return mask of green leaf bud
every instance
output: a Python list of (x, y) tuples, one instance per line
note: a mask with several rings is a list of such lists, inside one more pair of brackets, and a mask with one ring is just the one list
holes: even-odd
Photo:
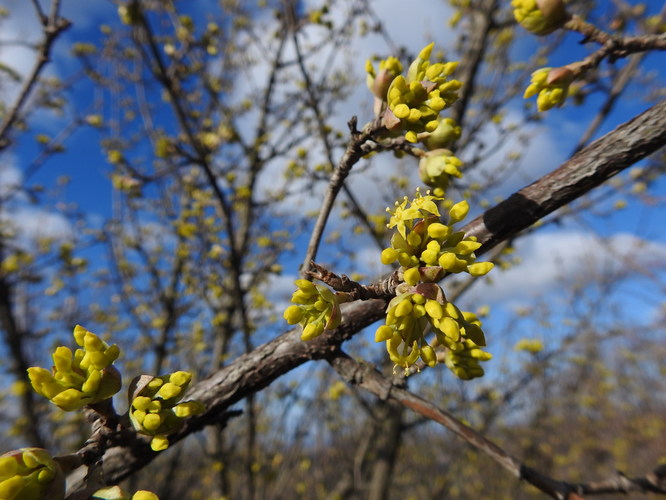
[(480, 326), (472, 323), (468, 323), (465, 327), (465, 336), (470, 340), (477, 346), (481, 347), (486, 346), (486, 341), (484, 333)]

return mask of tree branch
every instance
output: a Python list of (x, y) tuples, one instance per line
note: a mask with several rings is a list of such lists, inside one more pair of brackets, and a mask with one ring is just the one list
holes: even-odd
[[(556, 170), (516, 193), (462, 228), (467, 234), (476, 236), (483, 245), (479, 253), (487, 251), (502, 241), (527, 228), (537, 220), (583, 195), (609, 178), (647, 156), (666, 144), (666, 101), (658, 104), (586, 147)], [(213, 424), (224, 418), (229, 407), (246, 397), (263, 389), (280, 376), (308, 361), (331, 357), (342, 343), (383, 316), (386, 300), (375, 299), (343, 305), (343, 322), (339, 328), (308, 342), (300, 341), (300, 329), (294, 329), (242, 356), (192, 387), (187, 397), (200, 400), (206, 405), (207, 413), (191, 419), (179, 433), (169, 438), (174, 443), (207, 425)], [(135, 444), (120, 444), (107, 450), (103, 458), (106, 479), (111, 485), (127, 477), (154, 458), (156, 454), (146, 453), (147, 443), (140, 445)], [(353, 138), (341, 164), (354, 164), (350, 159), (361, 157), (363, 140), (356, 142)], [(512, 457), (502, 457), (506, 468), (516, 472), (520, 467)]]

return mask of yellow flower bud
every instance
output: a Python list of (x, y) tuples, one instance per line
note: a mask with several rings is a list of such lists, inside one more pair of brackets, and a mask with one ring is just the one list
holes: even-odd
[(157, 429), (161, 425), (162, 421), (159, 415), (160, 414), (150, 413), (144, 416), (146, 417), (143, 420), (142, 425), (148, 432), (153, 431)]
[(417, 284), (420, 280), (421, 276), (418, 268), (417, 267), (413, 267), (406, 270), (403, 274), (403, 278), (406, 283), (413, 286)]
[(426, 345), (422, 347), (421, 346), (420, 355), (423, 361), (430, 367), (434, 367), (437, 363), (436, 353), (430, 345)]
[(451, 231), (450, 227), (440, 223), (433, 223), (428, 226), (427, 232), (430, 236), (435, 239), (441, 241), (449, 235)]
[(468, 266), (468, 270), (469, 274), (475, 277), (485, 276), (494, 266), (494, 263), (490, 262), (478, 262), (480, 263), (475, 263)]
[(393, 329), (386, 325), (382, 325), (376, 330), (375, 335), (375, 342), (381, 342), (386, 341), (393, 337)]
[(444, 314), (444, 310), (441, 304), (434, 300), (428, 300), (425, 305), (426, 311), (431, 318), (438, 319), (442, 318)]
[(165, 435), (157, 435), (152, 438), (150, 445), (152, 450), (157, 452), (162, 451), (168, 448), (169, 444), (168, 439)]
[(466, 217), (469, 211), (469, 206), (468, 201), (464, 200), (453, 205), (449, 211), (449, 223), (453, 224), (462, 220)]
[(175, 384), (168, 382), (161, 387), (156, 395), (164, 399), (171, 399), (179, 395), (182, 391), (181, 387)]
[(291, 325), (299, 323), (303, 318), (303, 314), (300, 307), (296, 305), (291, 305), (284, 311), (283, 316), (286, 321)]
[(388, 265), (396, 261), (398, 257), (398, 253), (395, 249), (391, 248), (387, 248), (382, 251), (381, 256), (381, 261), (384, 265)]

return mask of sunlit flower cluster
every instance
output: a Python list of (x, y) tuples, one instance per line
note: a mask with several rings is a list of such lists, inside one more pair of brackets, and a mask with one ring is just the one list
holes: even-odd
[(459, 81), (448, 78), (458, 66), (457, 62), (433, 63), (429, 60), (434, 45), (432, 42), (422, 50), (410, 66), (406, 76), (401, 75), (402, 65), (393, 56), (379, 63), (380, 70), (376, 75), (372, 63), (365, 63), (368, 74), (368, 85), (378, 99), (387, 104), (382, 124), (390, 131), (404, 133), (406, 140), (413, 143), (425, 139), (438, 128), (440, 121), (439, 115), (442, 110), (452, 105), (458, 98), (458, 91), (462, 85)]
[[(434, 366), (439, 362), (435, 349), (439, 345), (446, 348), (445, 362), (456, 376), (466, 379), (482, 376), (484, 370), (478, 370), (476, 366), (470, 367), (463, 362), (467, 359), (465, 352), (474, 349), (483, 352), (478, 348), (485, 345), (485, 338), (478, 319), (471, 313), (462, 312), (451, 302), (447, 301), (441, 288), (436, 283), (421, 283), (412, 287), (406, 283), (398, 286), (398, 294), (388, 305), (385, 324), (377, 329), (375, 336), (377, 342), (385, 341), (390, 358), (397, 366), (407, 368), (416, 362), (419, 357), (429, 366)], [(429, 325), (435, 335), (435, 340), (429, 343), (424, 336)], [(491, 358), (488, 352), (478, 359), (484, 360)]]
[(203, 404), (197, 401), (180, 402), (192, 378), (192, 374), (184, 371), (178, 371), (171, 374), (158, 377), (138, 377), (130, 391), (132, 401), (129, 412), (130, 420), (136, 431), (152, 437), (151, 448), (155, 451), (165, 450), (169, 444), (167, 436), (178, 430), (182, 425), (185, 418), (202, 413), (204, 409)]
[(35, 391), (48, 399), (64, 411), (73, 411), (109, 398), (119, 391), (121, 387), (121, 377), (119, 371), (111, 364), (118, 358), (120, 351), (117, 345), (108, 345), (96, 335), (77, 324), (72, 335), (80, 348), (73, 353), (68, 347), (59, 346), (52, 355), (54, 364), (52, 372), (44, 368), (32, 367), (28, 369), (29, 378)]
[[(397, 229), (391, 240), (391, 246), (382, 252), (381, 260), (384, 264), (399, 263), (403, 283), (396, 288), (396, 296), (388, 305), (385, 324), (376, 329), (375, 341), (386, 341), (390, 359), (397, 365), (406, 369), (420, 358), (429, 366), (433, 366), (439, 361), (435, 348), (440, 345), (447, 350), (443, 360), (456, 376), (466, 379), (482, 376), (483, 372), (477, 362), (490, 359), (490, 354), (479, 355), (480, 347), (485, 346), (485, 338), (477, 317), (470, 313), (463, 313), (451, 302), (447, 301), (444, 292), (435, 282), (441, 279), (446, 272), (466, 272), (474, 276), (484, 276), (494, 265), (488, 262), (477, 263), (474, 251), (481, 246), (475, 239), (455, 230), (452, 226), (466, 217), (469, 207), (466, 201), (455, 204), (449, 209), (447, 225), (441, 222), (438, 204), (442, 198), (427, 194), (423, 196), (419, 191), (411, 202), (406, 197), (402, 203), (396, 203), (388, 227)], [(430, 343), (424, 338), (429, 326), (433, 331), (436, 341)]]
[(436, 202), (443, 199), (429, 194), (423, 196), (418, 190), (416, 196), (411, 202), (406, 196), (401, 203), (396, 202), (394, 209), (390, 211), (392, 215), (387, 227), (398, 229), (391, 239), (391, 246), (383, 251), (381, 257), (382, 263), (389, 264), (397, 261), (402, 268), (404, 282), (415, 286), (419, 281), (430, 282), (438, 281), (447, 272), (455, 273), (466, 272), (474, 276), (482, 276), (491, 270), (494, 264), (487, 262), (476, 263), (475, 251), (482, 245), (473, 237), (466, 237), (464, 232), (454, 230), (454, 225), (466, 218), (470, 206), (465, 200), (453, 205), (448, 212), (448, 224), (440, 223), (440, 212)]
[(562, 0), (512, 0), (511, 3), (516, 21), (524, 28), (534, 34), (539, 35), (546, 35), (563, 26), (568, 17), (564, 4)]
[(531, 82), (525, 91), (524, 96), (526, 99), (538, 94), (537, 99), (537, 109), (540, 111), (545, 111), (557, 106), (561, 106), (565, 101), (569, 91), (569, 87), (574, 79), (574, 73), (568, 67), (556, 68), (550, 68), (546, 67), (533, 72), (531, 78)]
[(338, 297), (330, 289), (323, 285), (315, 284), (307, 280), (299, 279), (295, 283), (298, 288), (293, 294), (291, 300), (295, 304), (288, 307), (284, 312), (284, 317), (290, 325), (299, 324), (304, 328), (301, 337), (304, 340), (310, 340), (320, 335), (326, 330), (333, 329), (340, 325), (341, 315)]
[(7, 500), (39, 500), (43, 499), (58, 500), (64, 498), (65, 490), (65, 480), (63, 472), (47, 451), (40, 448), (23, 448), (3, 454), (0, 458), (0, 499)]

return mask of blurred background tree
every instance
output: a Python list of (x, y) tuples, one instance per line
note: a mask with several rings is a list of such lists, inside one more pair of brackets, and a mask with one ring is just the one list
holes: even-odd
[[(656, 150), (648, 159), (593, 191), (587, 185), (535, 218), (562, 207), (535, 224), (510, 202), (492, 237), (479, 236), (497, 269), (482, 284), (450, 275), (444, 282), (447, 295), (483, 317), (492, 360), (483, 379), (462, 382), (440, 366), (402, 377), (364, 328), (383, 317), (384, 299), (349, 306), (337, 334), (305, 344), (282, 318), (320, 210), (332, 179), (338, 178), (338, 195), (317, 255), (317, 263), (365, 284), (381, 280), (380, 251), (388, 245), (385, 208), (422, 185), (412, 147), (404, 141), (360, 137), (361, 124), (373, 121), (372, 96), (364, 85), (363, 62), (396, 55), (406, 68), (425, 44), (435, 41), (434, 58), (461, 62), (453, 76), (463, 83), (459, 99), (446, 113), (463, 132), (448, 148), (464, 161), (463, 177), (449, 183), (446, 198), (470, 201), (473, 217), (551, 171), (580, 151), (580, 166), (600, 155), (589, 149), (591, 142), (654, 105), (650, 122), (664, 130), (664, 10), (658, 3), (570, 1), (566, 9), (617, 37), (601, 47), (610, 52), (571, 84), (565, 107), (544, 113), (522, 97), (534, 70), (594, 59), (599, 39), (562, 29), (539, 39), (516, 23), (509, 1), (430, 1), (414, 6), (385, 1), (93, 1), (82, 7), (57, 0), (24, 2), (2, 1), (0, 167), (0, 324), (2, 335), (2, 447), (41, 446), (58, 455), (89, 447), (90, 429), (83, 414), (64, 414), (29, 390), (26, 368), (49, 365), (52, 348), (69, 344), (71, 328), (80, 323), (122, 349), (119, 367), (127, 384), (134, 375), (188, 370), (194, 373), (192, 392), (209, 410), (183, 429), (166, 452), (151, 454), (143, 441), (109, 444), (101, 464), (107, 481), (132, 489), (152, 489), (161, 499), (278, 498), (526, 498), (570, 490), (524, 473), (522, 477), (542, 491), (517, 481), (515, 471), (468, 437), (463, 440), (433, 423), (431, 414), (405, 411), (406, 401), (359, 384), (337, 354), (341, 341), (353, 358), (365, 360), (355, 370), (376, 366), (397, 389), (417, 393), (542, 474), (612, 496), (626, 489), (648, 491), (647, 473), (657, 468), (653, 489), (664, 493), (664, 346), (664, 183), (664, 134), (644, 146), (621, 145), (623, 131), (612, 137), (621, 171)], [(624, 37), (645, 35), (653, 46), (613, 53)], [(68, 499), (81, 489), (81, 478), (71, 478)], [(539, 186), (546, 199), (557, 198), (545, 181)], [(119, 412), (127, 410), (126, 400), (115, 398)], [(614, 470), (645, 480), (630, 482)], [(340, 181), (341, 166), (354, 166)]]

